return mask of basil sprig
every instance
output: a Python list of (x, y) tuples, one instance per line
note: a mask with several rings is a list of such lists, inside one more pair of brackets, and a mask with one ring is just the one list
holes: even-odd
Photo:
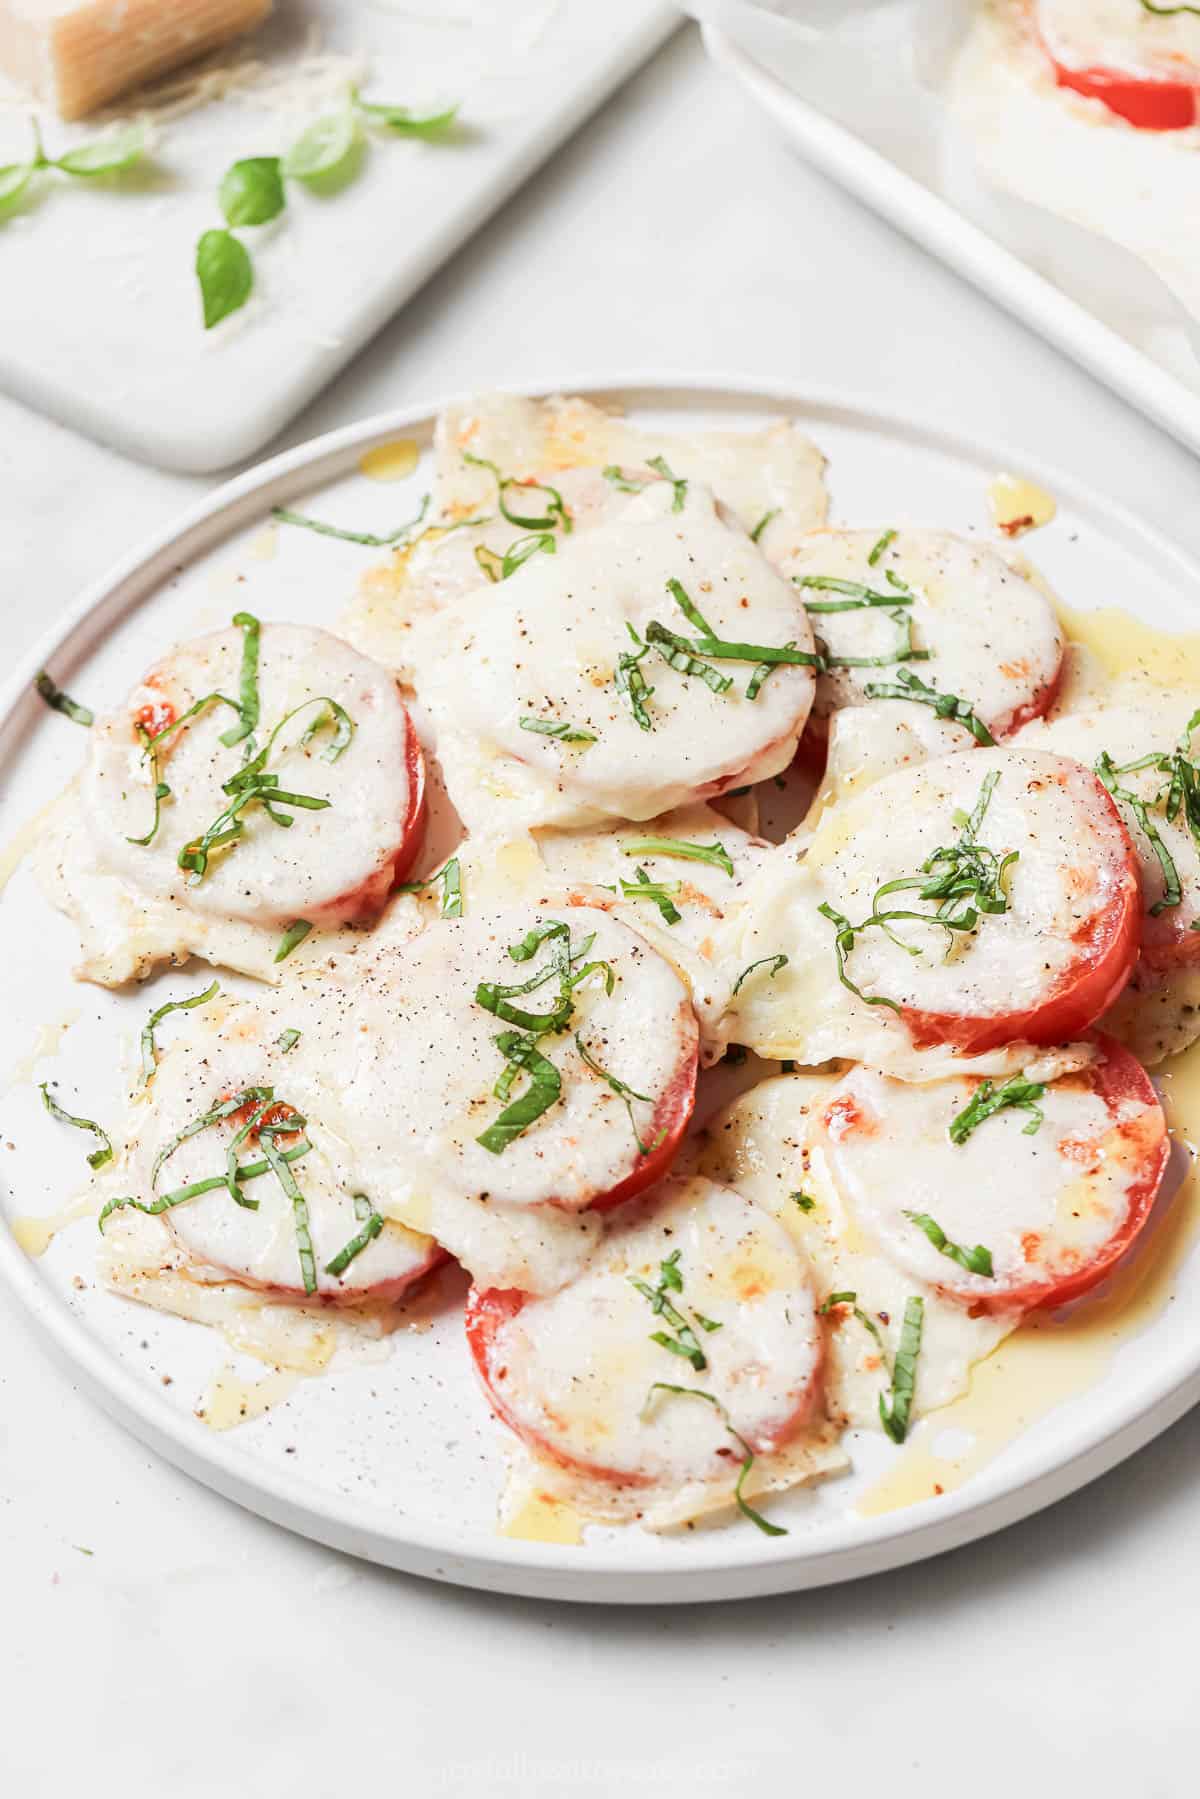
[(58, 711), (78, 725), (89, 727), (94, 723), (94, 713), (88, 708), (75, 700), (57, 685), (45, 669), (37, 673), (34, 683), (35, 689), (46, 705), (52, 710)]
[(46, 155), (38, 120), (32, 120), (34, 141), (32, 153), (26, 161), (0, 167), (0, 222), (15, 213), (30, 191), (35, 176), (47, 171), (57, 171), (72, 177), (88, 179), (119, 173), (129, 168), (143, 156), (149, 141), (145, 125), (137, 124), (124, 126), (88, 143), (80, 145), (56, 158)]
[[(218, 200), (228, 228), (205, 231), (198, 242), (195, 265), (206, 331), (245, 305), (254, 287), (254, 274), (250, 252), (233, 231), (261, 226), (280, 216), (286, 208), (286, 179), (299, 180), (328, 196), (349, 182), (358, 171), (364, 143), (363, 126), (398, 135), (434, 140), (447, 134), (457, 113), (457, 105), (423, 116), (401, 106), (362, 100), (353, 87), (342, 105), (313, 121), (283, 155), (240, 159), (229, 168), (218, 186)], [(98, 173), (101, 169), (72, 166), (70, 157), (57, 163), (69, 173)], [(0, 218), (4, 208), (4, 171), (0, 169)], [(125, 167), (127, 162), (109, 162), (105, 167)]]
[(45, 1109), (59, 1121), (94, 1134), (100, 1141), (100, 1147), (87, 1156), (88, 1165), (93, 1169), (98, 1169), (112, 1160), (114, 1153), (111, 1141), (102, 1127), (95, 1121), (72, 1115), (63, 1109), (50, 1094), (48, 1083), (43, 1082), (39, 1084)]
[(767, 1536), (778, 1537), (789, 1533), (783, 1528), (771, 1523), (749, 1504), (744, 1495), (745, 1482), (754, 1464), (755, 1456), (749, 1444), (733, 1425), (726, 1408), (716, 1396), (701, 1389), (655, 1381), (651, 1386), (639, 1417), (645, 1422), (649, 1420), (658, 1393), (699, 1399), (713, 1406), (720, 1416), (726, 1430), (743, 1452), (743, 1458), (734, 1491), (735, 1503), (739, 1512)]
[(152, 1012), (140, 1034), (141, 1070), (142, 1085), (148, 1084), (155, 1072), (157, 1063), (156, 1043), (154, 1034), (157, 1026), (168, 1016), (177, 1011), (189, 1011), (214, 998), (219, 992), (219, 984), (215, 979), (208, 988), (186, 999), (169, 1001)]
[(938, 1252), (954, 1262), (965, 1271), (985, 1278), (994, 1278), (993, 1258), (990, 1249), (978, 1244), (972, 1248), (966, 1248), (950, 1240), (937, 1222), (928, 1214), (906, 1210), (903, 1215), (920, 1229)]
[[(993, 769), (985, 778), (971, 816), (956, 813), (961, 835), (953, 845), (938, 847), (922, 865), (918, 874), (883, 883), (875, 893), (870, 915), (857, 925), (826, 901), (816, 909), (835, 926), (835, 954), (839, 982), (866, 1004), (882, 1005), (900, 1013), (900, 1003), (885, 995), (868, 995), (849, 976), (846, 964), (860, 933), (871, 928), (881, 928), (893, 943), (915, 957), (920, 948), (904, 943), (895, 933), (895, 924), (908, 921), (934, 925), (945, 931), (949, 945), (957, 932), (974, 933), (982, 915), (998, 915), (1008, 911), (1007, 872), (1019, 859), (1019, 852), (1011, 851), (999, 856), (976, 840), (1000, 773)], [(916, 898), (936, 903), (932, 913), (880, 905), (886, 895), (916, 889)]]

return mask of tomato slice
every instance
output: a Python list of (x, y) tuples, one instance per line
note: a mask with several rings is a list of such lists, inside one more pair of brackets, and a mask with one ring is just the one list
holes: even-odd
[[(734, 1189), (700, 1178), (667, 1180), (637, 1208), (613, 1222), (583, 1272), (554, 1294), (535, 1299), (513, 1289), (471, 1290), (465, 1326), (472, 1358), (494, 1411), (535, 1453), (594, 1481), (638, 1489), (734, 1478), (746, 1449), (766, 1455), (791, 1440), (809, 1421), (820, 1385), (824, 1350), (806, 1258), (778, 1220)], [(680, 1315), (692, 1322), (691, 1346), (703, 1360), (698, 1368), (664, 1348), (661, 1337), (675, 1332)], [(658, 1311), (651, 1302), (667, 1258), (671, 1257), (670, 1312)], [(699, 1402), (678, 1395), (680, 1386), (705, 1394)]]
[[(824, 1107), (818, 1128), (835, 1182), (859, 1221), (873, 1231), (886, 1258), (975, 1314), (1010, 1313), (1061, 1306), (1091, 1290), (1113, 1270), (1146, 1226), (1166, 1168), (1170, 1145), (1162, 1106), (1141, 1063), (1113, 1039), (1097, 1035), (1098, 1061), (1048, 1086), (1033, 1102), (1041, 1113), (1017, 1105), (986, 1116), (959, 1142), (949, 1129), (980, 1095), (980, 1082), (964, 1078), (919, 1087), (856, 1068)], [(930, 1220), (968, 1263), (984, 1248), (991, 1266), (967, 1265), (928, 1237)]]
[(410, 714), (405, 707), (407, 729), (406, 760), (409, 789), (408, 806), (403, 825), (400, 844), (393, 862), (391, 884), (395, 885), (403, 882), (414, 866), (422, 845), (427, 819), (426, 789), (427, 785), (426, 759)]
[(648, 1129), (641, 1134), (650, 1151), (639, 1164), (620, 1184), (593, 1200), (590, 1210), (609, 1211), (642, 1193), (667, 1175), (676, 1157), (694, 1109), (699, 1056), (699, 1037), (693, 1040), (688, 1055), (656, 1107)]
[(1185, 129), (1193, 125), (1197, 117), (1197, 88), (1194, 84), (1165, 77), (1146, 77), (1102, 67), (1072, 68), (1060, 62), (1048, 51), (1054, 70), (1057, 85), (1101, 102), (1111, 111), (1141, 130), (1162, 131)]

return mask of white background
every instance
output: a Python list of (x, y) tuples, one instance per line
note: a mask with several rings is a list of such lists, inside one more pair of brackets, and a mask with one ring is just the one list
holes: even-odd
[[(85, 1402), (19, 1317), (0, 1313), (0, 1792), (25, 1799), (79, 1792), (125, 1799), (351, 1794), (369, 1782), (418, 1799), (441, 1792), (554, 1799), (582, 1794), (969, 1793), (972, 1799), (1066, 1790), (1161, 1799), (1196, 1790), (1200, 1585), (1200, 1413), (1081, 1495), (987, 1542), (902, 1573), (788, 1599), (665, 1611), (570, 1608), (479, 1596), (375, 1570), (266, 1526), (163, 1465)], [(688, 29), (443, 272), (288, 434), (293, 442), (379, 409), (461, 388), (663, 368), (807, 382), (1028, 449), (1129, 505), (1200, 555), (1197, 463), (1186, 452), (784, 150), (706, 62)], [(0, 645), (10, 661), (97, 572), (209, 485), (138, 468), (0, 399)]]

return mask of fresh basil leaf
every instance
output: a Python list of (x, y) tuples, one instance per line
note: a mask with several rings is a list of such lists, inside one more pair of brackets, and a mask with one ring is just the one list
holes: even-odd
[(229, 227), (257, 226), (270, 221), (283, 211), (286, 201), (279, 157), (267, 156), (239, 160), (228, 169), (219, 186), (217, 198)]
[(311, 922), (298, 918), (290, 924), (281, 938), (273, 959), (277, 963), (284, 961), (312, 930)]
[(360, 136), (359, 122), (356, 113), (348, 107), (325, 115), (309, 126), (285, 154), (282, 160), (282, 171), (285, 176), (306, 181), (322, 181), (343, 172), (358, 147)]
[(53, 161), (53, 166), (72, 176), (89, 177), (118, 172), (131, 166), (141, 158), (148, 144), (148, 132), (143, 124), (133, 124), (119, 129), (87, 144), (79, 146)]
[(253, 269), (247, 249), (226, 229), (211, 229), (202, 234), (196, 249), (195, 269), (201, 292), (205, 330), (211, 329), (245, 304), (253, 288)]
[(40, 1086), (45, 1109), (59, 1121), (91, 1133), (100, 1139), (101, 1147), (87, 1156), (88, 1165), (96, 1170), (111, 1160), (114, 1154), (111, 1141), (102, 1127), (94, 1121), (69, 1114), (55, 1100), (49, 1091), (48, 1083), (42, 1082)]

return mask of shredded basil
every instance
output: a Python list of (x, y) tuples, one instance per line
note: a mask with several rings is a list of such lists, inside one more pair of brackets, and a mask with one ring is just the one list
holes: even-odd
[(325, 1266), (325, 1272), (335, 1277), (340, 1277), (355, 1259), (383, 1229), (384, 1219), (373, 1207), (365, 1195), (358, 1194), (353, 1196), (356, 1217), (362, 1228)]
[[(131, 1196), (124, 1196), (107, 1201), (100, 1214), (98, 1222), (101, 1232), (107, 1218), (115, 1211), (130, 1208), (151, 1216), (159, 1216), (165, 1211), (206, 1193), (227, 1187), (227, 1173), (221, 1173), (198, 1181), (163, 1195), (152, 1202), (142, 1202)], [(269, 1172), (269, 1164), (264, 1158), (237, 1168), (236, 1177), (239, 1185)], [(287, 1163), (298, 1160), (311, 1151), (312, 1145), (305, 1139), (281, 1155)], [(243, 1204), (249, 1209), (257, 1209), (258, 1202), (243, 1198)]]
[(257, 727), (259, 719), (260, 703), (258, 688), (258, 666), (261, 636), (261, 623), (256, 617), (244, 611), (234, 614), (232, 624), (243, 631), (243, 648), (239, 682), (239, 699), (240, 723), (222, 734), (221, 742), (230, 747), (250, 736)]
[(804, 601), (806, 610), (818, 614), (831, 614), (875, 608), (891, 609), (911, 605), (916, 597), (911, 592), (897, 593), (885, 593), (860, 583), (840, 578), (820, 575), (802, 575), (791, 577), (796, 585), (820, 591), (833, 592), (847, 597), (833, 601)]
[(422, 499), (418, 512), (414, 518), (386, 534), (361, 533), (338, 527), (289, 508), (278, 507), (272, 508), (272, 516), (282, 523), (304, 528), (317, 534), (372, 548), (390, 547), (410, 537), (423, 524), (431, 497), (427, 493)]
[(982, 1122), (1005, 1107), (1022, 1108), (1031, 1114), (1030, 1120), (1023, 1128), (1022, 1134), (1035, 1135), (1044, 1121), (1044, 1115), (1038, 1103), (1046, 1095), (1045, 1083), (1028, 1081), (1020, 1072), (1010, 1077), (997, 1087), (987, 1078), (980, 1082), (967, 1106), (957, 1114), (948, 1127), (948, 1135), (953, 1143), (961, 1145)]
[(644, 1157), (651, 1154), (660, 1147), (667, 1135), (667, 1126), (662, 1127), (652, 1143), (646, 1144), (641, 1138), (634, 1115), (632, 1102), (636, 1100), (653, 1106), (651, 1097), (638, 1092), (602, 1067), (584, 1043), (580, 1035), (575, 1033), (575, 1042), (581, 1056), (588, 1067), (603, 1080), (624, 1103), (639, 1153)]
[(620, 844), (621, 853), (626, 856), (645, 855), (659, 855), (707, 863), (721, 869), (732, 879), (735, 873), (733, 862), (726, 847), (717, 839), (711, 845), (668, 838), (646, 838)]
[(150, 736), (140, 722), (136, 727), (139, 738), (143, 745), (143, 759), (148, 759), (150, 763), (154, 807), (152, 823), (147, 833), (141, 837), (127, 836), (126, 841), (137, 846), (147, 847), (152, 844), (160, 825), (162, 801), (171, 796), (171, 787), (160, 779), (157, 754)]
[(652, 1314), (661, 1317), (675, 1334), (662, 1330), (651, 1333), (650, 1340), (670, 1353), (688, 1361), (697, 1372), (702, 1372), (709, 1366), (688, 1317), (679, 1310), (667, 1296), (669, 1291), (682, 1292), (683, 1284), (679, 1266), (681, 1250), (677, 1249), (661, 1262), (658, 1282), (653, 1286), (638, 1276), (627, 1276), (629, 1283), (650, 1303)]
[(100, 1141), (101, 1147), (87, 1156), (88, 1165), (93, 1169), (99, 1169), (113, 1158), (114, 1152), (110, 1139), (102, 1127), (94, 1121), (69, 1114), (56, 1101), (50, 1093), (48, 1083), (44, 1082), (39, 1085), (45, 1109), (59, 1121), (94, 1134)]
[(456, 918), (463, 916), (463, 906), (460, 865), (457, 858), (451, 858), (441, 869), (422, 880), (399, 885), (393, 890), (400, 893), (411, 893), (420, 892), (438, 883), (442, 882), (441, 917)]
[(305, 1295), (312, 1295), (317, 1289), (316, 1263), (311, 1236), (307, 1203), (287, 1162), (274, 1143), (274, 1134), (280, 1127), (263, 1126), (260, 1131), (260, 1144), (267, 1162), (291, 1204), (298, 1257)]
[(277, 1046), (283, 1054), (289, 1051), (300, 1041), (302, 1033), (297, 1028), (287, 1028), (277, 1040)]
[(689, 641), (653, 619), (646, 627), (646, 640), (670, 666), (687, 677), (701, 679), (716, 696), (725, 693), (732, 685), (732, 677), (726, 676), (691, 654)]
[(273, 961), (279, 963), (286, 959), (299, 944), (305, 939), (312, 929), (311, 923), (303, 919), (297, 919), (290, 924), (285, 931), (274, 954)]
[[(221, 1101), (182, 1129), (156, 1154), (151, 1173), (151, 1187), (156, 1188), (161, 1168), (185, 1142), (216, 1124), (222, 1122), (247, 1106), (256, 1107), (274, 1098), (274, 1088), (259, 1086), (247, 1088)], [(223, 1176), (217, 1184), (226, 1185)]]
[(760, 663), (771, 665), (808, 666), (823, 670), (826, 665), (825, 658), (819, 653), (799, 650), (791, 646), (776, 647), (728, 641), (706, 636), (693, 642), (690, 647), (703, 656), (718, 660), (730, 660)]
[(711, 638), (715, 633), (699, 609), (690, 598), (680, 581), (671, 577), (666, 583), (667, 591), (693, 628)]
[(751, 542), (758, 543), (764, 531), (773, 519), (779, 515), (782, 509), (777, 507), (764, 513), (750, 533)]
[(519, 719), (519, 728), (535, 734), (546, 736), (570, 744), (590, 744), (598, 741), (595, 733), (567, 722), (533, 717), (523, 717)]
[(672, 507), (672, 512), (677, 513), (682, 511), (685, 503), (688, 485), (687, 479), (675, 476), (668, 466), (663, 456), (659, 455), (647, 460), (647, 465), (665, 480), (671, 483), (674, 489)]
[(641, 639), (628, 620), (625, 627), (637, 648), (635, 654), (623, 650), (618, 658), (614, 679), (617, 692), (628, 700), (635, 721), (642, 730), (648, 732), (654, 729), (646, 704), (652, 697), (655, 690), (648, 685), (639, 665), (651, 646)]
[(909, 670), (899, 670), (896, 683), (867, 682), (865, 689), (866, 696), (871, 699), (883, 698), (907, 700), (930, 706), (939, 718), (949, 719), (964, 725), (981, 746), (992, 747), (996, 743), (994, 737), (969, 703), (953, 694), (940, 692), (932, 685), (927, 684)]
[(813, 1198), (802, 1191), (798, 1190), (790, 1193), (789, 1197), (803, 1213), (809, 1213), (815, 1209), (816, 1202)]
[(789, 959), (786, 954), (779, 953), (758, 959), (746, 967), (739, 975), (732, 989), (731, 998), (735, 997), (746, 980), (758, 969), (764, 967), (768, 969), (769, 978), (774, 979), (780, 970), (788, 964)]
[[(884, 1005), (897, 1012), (903, 1008), (887, 995), (868, 995), (848, 976), (847, 960), (856, 945), (857, 935), (866, 929), (880, 927), (894, 944), (915, 957), (921, 950), (896, 936), (894, 924), (908, 921), (934, 925), (945, 931), (951, 944), (955, 932), (974, 932), (982, 915), (998, 915), (1009, 910), (1006, 883), (1009, 868), (1019, 860), (1019, 852), (1012, 851), (1000, 856), (978, 843), (977, 836), (1000, 774), (993, 769), (985, 778), (971, 816), (954, 814), (961, 833), (957, 843), (935, 849), (916, 875), (883, 883), (875, 894), (871, 914), (857, 926), (826, 901), (816, 909), (835, 926), (835, 953), (839, 982), (867, 1005)], [(929, 913), (903, 908), (880, 908), (885, 895), (916, 888), (917, 898), (937, 902), (936, 909)]]
[(156, 1047), (154, 1033), (158, 1024), (171, 1013), (182, 1010), (191, 1010), (214, 998), (219, 993), (219, 984), (215, 979), (208, 988), (184, 1000), (171, 1000), (152, 1012), (140, 1035), (141, 1067), (142, 1085), (147, 1084), (154, 1075), (156, 1067)]
[(868, 566), (875, 567), (897, 536), (897, 531), (893, 528), (885, 531), (876, 542), (868, 556)]
[(734, 1490), (735, 1501), (738, 1511), (767, 1536), (776, 1537), (787, 1535), (787, 1530), (771, 1523), (749, 1504), (744, 1495), (744, 1484), (755, 1462), (754, 1453), (747, 1441), (733, 1426), (726, 1408), (716, 1396), (700, 1389), (656, 1381), (650, 1388), (640, 1414), (642, 1421), (648, 1421), (655, 1397), (660, 1392), (703, 1400), (717, 1410), (727, 1431), (743, 1452), (744, 1456)]
[[(494, 1040), (511, 1068), (528, 1073), (531, 1085), (519, 1098), (508, 1105), (500, 1115), (475, 1141), (494, 1155), (501, 1153), (551, 1107), (560, 1097), (562, 1085), (561, 1077), (555, 1065), (537, 1049), (536, 1037), (511, 1031), (500, 1033)], [(512, 1079), (510, 1075), (504, 1094), (511, 1088)]]
[(886, 1432), (897, 1445), (904, 1442), (908, 1430), (915, 1390), (917, 1364), (922, 1340), (924, 1308), (923, 1298), (913, 1295), (907, 1299), (902, 1325), (900, 1340), (893, 1367), (890, 1396), (879, 1395), (879, 1408), (881, 1421)]
[(648, 483), (627, 477), (618, 465), (606, 465), (602, 471), (603, 477), (620, 491), (637, 494), (644, 490)]
[(886, 1367), (887, 1363), (886, 1348), (880, 1331), (874, 1320), (857, 1305), (857, 1293), (853, 1291), (841, 1291), (829, 1294), (818, 1310), (819, 1315), (828, 1317), (834, 1310), (844, 1306), (848, 1307), (858, 1322), (866, 1329), (876, 1342)]
[(36, 691), (50, 709), (57, 711), (81, 726), (90, 727), (94, 722), (94, 713), (88, 708), (75, 700), (57, 685), (45, 669), (37, 673), (34, 683)]
[(667, 925), (672, 926), (681, 922), (682, 915), (673, 903), (681, 889), (681, 883), (652, 883), (645, 869), (639, 865), (635, 871), (635, 880), (631, 882), (621, 879), (619, 883), (620, 892), (623, 898), (647, 900), (656, 906)]
[[(531, 479), (520, 479), (503, 475), (495, 463), (464, 451), (463, 458), (467, 463), (488, 470), (496, 479), (498, 490), (498, 503), (501, 514), (508, 522), (531, 532), (553, 531), (561, 528), (565, 535), (573, 529), (572, 520), (559, 491), (548, 484)], [(544, 512), (538, 515), (522, 515), (511, 510), (506, 497), (508, 490), (516, 489), (527, 495), (544, 494), (548, 496)]]
[(978, 1245), (968, 1249), (953, 1242), (929, 1214), (906, 1210), (903, 1215), (919, 1228), (937, 1251), (960, 1266), (964, 1271), (987, 1278), (995, 1278), (991, 1251), (986, 1246)]
[(1182, 886), (1177, 867), (1149, 811), (1149, 806), (1130, 790), (1117, 784), (1120, 775), (1151, 767), (1170, 775), (1170, 781), (1151, 803), (1164, 806), (1167, 821), (1172, 823), (1182, 809), (1194, 841), (1200, 846), (1200, 790), (1196, 768), (1187, 757), (1190, 736), (1200, 718), (1200, 713), (1193, 715), (1179, 749), (1169, 755), (1152, 755), (1124, 765), (1115, 765), (1107, 753), (1102, 752), (1094, 764), (1094, 771), (1112, 797), (1128, 806), (1158, 861), (1163, 877), (1163, 895), (1148, 909), (1154, 917), (1182, 902)]

